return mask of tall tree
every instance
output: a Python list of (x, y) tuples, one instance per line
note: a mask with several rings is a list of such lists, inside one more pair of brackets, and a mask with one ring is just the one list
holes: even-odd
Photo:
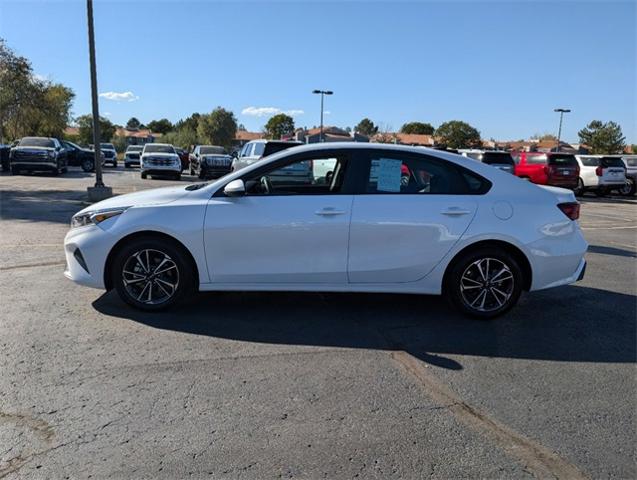
[(478, 130), (467, 123), (462, 121), (453, 120), (441, 124), (435, 132), (436, 139), (437, 143), (443, 144), (449, 148), (470, 148), (479, 147), (481, 144), (480, 133)]
[(223, 146), (229, 148), (236, 135), (237, 129), (237, 123), (233, 112), (227, 110), (221, 107), (217, 107), (209, 115), (201, 115), (198, 122), (197, 133), (201, 141), (215, 145)]
[[(93, 124), (92, 115), (89, 114), (81, 116), (76, 119), (79, 129), (79, 142), (86, 145), (93, 144)], [(107, 119), (101, 116), (99, 120), (100, 130), (100, 142), (110, 142), (114, 135), (116, 130), (115, 126)]]
[(400, 133), (409, 134), (433, 135), (435, 129), (430, 123), (417, 122), (409, 122), (402, 125)]
[(154, 120), (148, 123), (147, 126), (153, 133), (158, 133), (165, 134), (174, 129), (173, 125), (167, 118), (163, 118), (159, 120)]
[(359, 122), (354, 128), (354, 131), (366, 136), (370, 137), (378, 133), (378, 126), (375, 125), (373, 121), (366, 117)]
[(590, 147), (593, 154), (611, 154), (622, 153), (625, 146), (625, 138), (622, 133), (621, 127), (616, 123), (612, 121), (604, 123), (598, 120), (593, 120), (583, 129), (578, 132), (580, 142)]
[(293, 117), (283, 113), (279, 113), (271, 117), (266, 124), (264, 128), (265, 129), (266, 137), (272, 139), (280, 139), (284, 135), (293, 134), (295, 127)]
[(140, 120), (135, 117), (131, 117), (127, 122), (126, 124), (126, 128), (128, 129), (135, 130), (141, 128), (141, 124)]

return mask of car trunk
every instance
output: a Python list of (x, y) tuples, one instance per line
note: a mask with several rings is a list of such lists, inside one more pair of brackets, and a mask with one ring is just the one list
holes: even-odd
[(548, 156), (547, 165), (547, 174), (548, 184), (554, 185), (575, 186), (577, 183), (579, 176), (579, 167), (574, 155), (568, 154), (552, 154)]

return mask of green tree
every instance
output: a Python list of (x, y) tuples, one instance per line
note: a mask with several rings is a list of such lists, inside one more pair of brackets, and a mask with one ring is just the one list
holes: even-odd
[(166, 118), (163, 118), (159, 120), (154, 120), (148, 123), (147, 126), (153, 133), (158, 133), (165, 134), (171, 131), (174, 127), (172, 123)]
[(201, 115), (198, 122), (197, 133), (200, 140), (204, 142), (229, 148), (236, 135), (237, 129), (237, 124), (236, 119), (233, 113), (221, 107), (217, 107), (209, 115)]
[[(79, 139), (80, 143), (86, 145), (93, 144), (93, 116), (88, 114), (80, 116), (76, 120), (79, 130)], [(115, 126), (107, 119), (101, 116), (99, 120), (100, 130), (100, 142), (110, 142), (114, 135), (116, 130)]]
[(449, 148), (473, 148), (481, 146), (480, 132), (478, 130), (467, 123), (462, 121), (453, 120), (441, 124), (435, 132), (436, 142), (442, 144)]
[(270, 139), (280, 139), (284, 135), (293, 134), (295, 127), (293, 117), (283, 113), (279, 113), (271, 117), (266, 124), (264, 128), (265, 130), (266, 137)]
[(593, 154), (612, 154), (621, 153), (625, 146), (625, 138), (622, 133), (621, 127), (616, 123), (612, 121), (604, 123), (598, 120), (593, 120), (583, 129), (578, 132), (580, 142), (590, 147)]
[(354, 127), (354, 131), (366, 136), (370, 137), (378, 133), (378, 127), (368, 118), (364, 118)]
[(196, 130), (188, 126), (186, 126), (179, 129), (171, 131), (162, 136), (161, 143), (169, 143), (184, 149), (190, 149), (190, 147), (201, 143), (198, 138)]
[(401, 128), (400, 132), (406, 134), (414, 134), (429, 135), (433, 135), (435, 130), (433, 126), (429, 123), (417, 122), (409, 122), (404, 124)]
[(126, 126), (127, 129), (135, 130), (141, 128), (142, 124), (136, 117), (132, 117), (127, 121)]
[(26, 58), (18, 56), (7, 46), (4, 40), (0, 38), (0, 137), (17, 138), (26, 135), (55, 136), (61, 138), (70, 118), (70, 111), (74, 95), (72, 90), (62, 85), (45, 80), (38, 80), (33, 74), (31, 64)]

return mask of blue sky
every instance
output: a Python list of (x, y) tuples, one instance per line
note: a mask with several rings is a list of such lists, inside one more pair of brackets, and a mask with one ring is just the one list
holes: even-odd
[[(333, 90), (336, 94), (326, 99), (326, 124), (353, 126), (364, 116), (396, 131), (405, 121), (426, 121), (436, 126), (449, 119), (465, 120), (480, 129), (483, 138), (520, 139), (539, 133), (556, 133), (558, 120), (554, 107), (568, 107), (574, 111), (565, 118), (563, 139), (577, 141), (577, 131), (592, 119), (618, 121), (629, 141), (637, 144), (636, 107), (636, 2), (585, 1), (524, 2), (514, 1), (484, 2), (270, 2), (108, 1), (94, 0), (99, 92), (110, 95), (102, 96), (99, 108), (118, 124), (135, 115), (143, 122), (164, 117), (174, 121), (196, 112), (208, 112), (218, 105), (231, 109), (249, 130), (260, 130), (273, 109), (292, 112), (298, 127), (319, 124), (319, 98), (309, 93), (316, 88)], [(14, 50), (30, 59), (36, 73), (72, 87), (76, 94), (74, 115), (90, 112), (89, 74), (84, 1), (41, 2), (0, 0), (0, 34)]]

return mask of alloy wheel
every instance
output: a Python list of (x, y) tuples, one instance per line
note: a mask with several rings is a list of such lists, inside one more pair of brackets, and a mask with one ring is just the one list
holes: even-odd
[(631, 194), (633, 187), (634, 181), (631, 179), (627, 178), (625, 184), (618, 190), (621, 195), (627, 196)]
[(468, 265), (460, 278), (460, 290), (463, 301), (469, 308), (482, 312), (492, 312), (500, 309), (507, 305), (514, 291), (514, 277), (510, 268), (503, 261), (493, 258), (481, 258)]
[(122, 278), (124, 287), (128, 295), (137, 301), (149, 305), (159, 305), (169, 300), (176, 294), (179, 284), (179, 270), (174, 260), (164, 252), (154, 249), (143, 249), (132, 254), (126, 261), (122, 270)]

